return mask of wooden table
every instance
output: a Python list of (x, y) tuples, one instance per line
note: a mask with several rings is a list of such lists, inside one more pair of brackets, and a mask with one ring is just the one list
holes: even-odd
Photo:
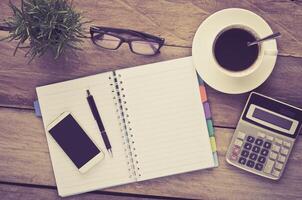
[[(82, 44), (83, 51), (77, 53), (55, 61), (45, 56), (29, 64), (24, 56), (25, 50), (20, 50), (14, 58), (12, 54), (17, 42), (0, 42), (0, 49), (0, 175), (0, 199), (54, 199), (58, 199), (50, 158), (41, 119), (34, 116), (33, 102), (36, 98), (35, 87), (42, 85), (103, 72), (111, 70), (187, 56), (191, 55), (191, 47), (193, 36), (199, 25), (206, 17), (223, 8), (238, 7), (252, 10), (267, 20), (274, 30), (282, 32), (282, 38), (278, 41), (279, 55), (275, 69), (269, 79), (260, 87), (256, 91), (290, 103), (302, 108), (302, 2), (289, 0), (277, 1), (248, 0), (244, 1), (180, 0), (160, 0), (152, 1), (130, 0), (126, 1), (118, 0), (94, 0), (82, 1), (78, 0), (73, 3), (78, 10), (83, 11), (88, 20), (93, 20), (92, 24), (105, 26), (129, 28), (144, 31), (164, 37), (167, 43), (163, 48), (160, 55), (153, 57), (145, 57), (134, 55), (126, 47), (115, 51), (108, 51), (95, 48), (89, 39)], [(236, 95), (229, 95), (220, 93), (207, 86), (214, 121), (220, 165), (216, 168), (178, 175), (117, 187), (76, 196), (69, 199), (135, 199), (143, 197), (147, 199), (169, 197), (207, 199), (302, 199), (302, 139), (298, 139), (282, 179), (277, 182), (271, 181), (239, 170), (227, 164), (225, 160), (225, 154), (248, 94)], [(0, 5), (0, 20), (11, 15), (7, 5), (8, 0), (1, 0)], [(2, 31), (1, 36), (6, 36)]]

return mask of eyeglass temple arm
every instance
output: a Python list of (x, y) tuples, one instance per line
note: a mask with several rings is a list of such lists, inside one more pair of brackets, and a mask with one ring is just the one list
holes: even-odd
[(131, 30), (128, 31), (139, 34), (146, 37), (153, 38), (159, 40), (163, 40), (164, 42), (164, 38), (156, 37), (158, 36), (151, 35), (147, 33), (137, 31)]
[(141, 32), (133, 30), (127, 29), (113, 28), (107, 27), (103, 27), (94, 26), (90, 27), (91, 32), (93, 30), (97, 31), (100, 30), (109, 31), (113, 31), (119, 33), (133, 33), (137, 35), (142, 36), (146, 38), (150, 38), (162, 41), (163, 42), (164, 42), (164, 38), (161, 38), (156, 36)]

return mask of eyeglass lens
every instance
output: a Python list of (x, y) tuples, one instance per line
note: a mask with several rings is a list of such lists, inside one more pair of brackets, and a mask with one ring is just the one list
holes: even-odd
[(149, 41), (132, 41), (131, 43), (132, 51), (139, 54), (147, 55), (151, 55), (155, 54), (158, 50), (159, 48), (159, 44), (155, 42)]
[(111, 35), (99, 33), (97, 33), (94, 37), (94, 42), (98, 45), (104, 48), (109, 49), (113, 49), (111, 50), (118, 48), (120, 44), (121, 40), (120, 38), (115, 37)]

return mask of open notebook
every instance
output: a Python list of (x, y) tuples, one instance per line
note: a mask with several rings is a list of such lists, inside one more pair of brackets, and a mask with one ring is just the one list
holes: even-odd
[[(105, 159), (98, 164), (85, 174), (81, 174), (50, 135), (46, 132), (49, 149), (58, 190), (60, 196), (66, 196), (118, 185), (212, 167), (215, 167), (204, 111), (201, 105), (198, 81), (191, 57), (173, 60), (114, 71), (36, 88), (45, 128), (64, 111), (70, 111), (87, 133), (105, 153)], [(86, 89), (90, 90), (94, 97), (111, 144), (114, 157), (112, 158), (108, 155), (86, 99)]]

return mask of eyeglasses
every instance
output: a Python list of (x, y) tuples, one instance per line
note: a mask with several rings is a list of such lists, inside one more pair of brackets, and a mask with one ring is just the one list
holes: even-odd
[(115, 50), (119, 48), (123, 43), (128, 43), (130, 49), (133, 53), (141, 55), (155, 55), (160, 53), (160, 49), (163, 45), (165, 40), (162, 38), (158, 37), (145, 33), (127, 29), (123, 29), (115, 28), (104, 27), (92, 26), (90, 29), (91, 39), (94, 44), (103, 48), (111, 50)]

